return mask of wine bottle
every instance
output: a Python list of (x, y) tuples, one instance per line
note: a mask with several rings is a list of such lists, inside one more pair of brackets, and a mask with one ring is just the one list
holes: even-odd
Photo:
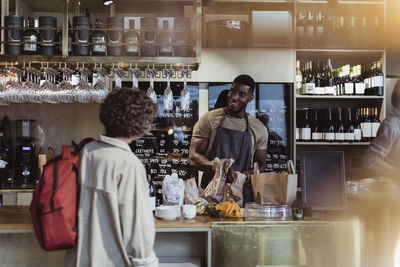
[(314, 94), (317, 95), (322, 95), (326, 92), (324, 92), (324, 87), (322, 85), (322, 77), (320, 63), (321, 62), (317, 61), (316, 67), (314, 75), (315, 75), (315, 85)]
[(334, 79), (332, 71), (332, 67), (331, 60), (329, 57), (327, 64), (326, 76), (326, 80), (325, 89), (324, 87), (325, 94), (330, 95), (335, 95), (336, 93), (334, 85)]
[(338, 114), (337, 120), (337, 124), (335, 132), (335, 141), (339, 142), (343, 142), (344, 140), (344, 125), (342, 119), (342, 112), (340, 106), (337, 110)]
[(310, 95), (314, 95), (315, 93), (315, 83), (313, 69), (312, 65), (312, 61), (311, 60), (308, 64), (309, 70), (308, 68), (308, 73), (305, 85), (305, 94)]
[(377, 61), (376, 66), (372, 80), (373, 88), (373, 95), (383, 96), (384, 80), (384, 78), (380, 61)]
[(344, 124), (345, 128), (344, 140), (347, 142), (352, 142), (355, 140), (355, 136), (354, 125), (352, 122), (352, 114), (350, 106), (349, 108), (348, 106), (347, 111), (345, 125)]
[(378, 116), (378, 108), (372, 108), (372, 112), (371, 127), (371, 138), (375, 138), (377, 135), (378, 130), (380, 126), (381, 122)]
[(354, 139), (356, 142), (360, 142), (362, 139), (362, 132), (360, 123), (359, 118), (360, 109), (355, 112), (354, 113), (354, 123), (353, 121), (354, 129)]
[(352, 76), (353, 74), (351, 71), (350, 65), (345, 65), (344, 68), (343, 78), (344, 90), (344, 94), (347, 95), (353, 95), (354, 93), (354, 85), (352, 80)]
[(335, 139), (335, 130), (332, 117), (332, 111), (330, 107), (328, 107), (328, 118), (325, 130), (324, 137), (325, 135), (325, 140), (329, 142), (333, 142)]
[(303, 114), (301, 123), (300, 134), (300, 140), (305, 141), (310, 141), (311, 139), (311, 128), (309, 118), (309, 110), (310, 109), (306, 108), (304, 109), (303, 110)]
[(299, 95), (301, 94), (302, 83), (303, 79), (301, 70), (300, 69), (300, 62), (298, 59), (296, 62), (296, 94)]
[(372, 127), (371, 120), (369, 114), (369, 108), (363, 108), (362, 111), (362, 120), (361, 124), (362, 134), (362, 141), (367, 142), (368, 142), (371, 140), (372, 134)]
[(322, 141), (323, 137), (322, 139), (323, 136), (320, 125), (319, 125), (320, 123), (318, 119), (318, 109), (314, 109), (314, 119), (312, 131), (312, 141), (317, 141), (315, 142)]
[(358, 95), (364, 95), (365, 93), (365, 84), (362, 77), (362, 72), (361, 65), (357, 65), (355, 68), (356, 73), (355, 74), (353, 81), (355, 94)]

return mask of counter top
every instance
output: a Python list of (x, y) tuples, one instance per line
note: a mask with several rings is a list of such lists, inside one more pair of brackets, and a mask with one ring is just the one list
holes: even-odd
[[(242, 218), (238, 219), (211, 218), (208, 216), (196, 216), (193, 220), (188, 220), (181, 217), (175, 220), (169, 221), (162, 220), (155, 218), (155, 224), (157, 231), (168, 231), (168, 229), (180, 229), (183, 231), (195, 231), (197, 228), (199, 231), (211, 228), (212, 225), (229, 225), (230, 223), (257, 224), (263, 223), (284, 225), (291, 224), (298, 224), (329, 223), (340, 221), (347, 221), (355, 218), (335, 218), (321, 214), (318, 219), (306, 218), (301, 221), (294, 221), (290, 220), (286, 221), (246, 221)], [(0, 230), (25, 230), (33, 229), (31, 218), (28, 206), (2, 206), (0, 209)]]
[[(29, 208), (28, 206), (2, 206), (0, 209), (0, 229), (33, 229)], [(191, 220), (187, 220), (182, 217), (178, 219), (171, 221), (160, 220), (155, 217), (155, 224), (156, 228), (210, 228), (211, 224), (210, 217), (206, 216), (195, 216), (197, 217)]]

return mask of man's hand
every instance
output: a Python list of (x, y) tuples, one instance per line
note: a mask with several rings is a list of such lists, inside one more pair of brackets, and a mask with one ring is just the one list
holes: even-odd
[(226, 179), (226, 183), (232, 183), (236, 180), (237, 176), (235, 171), (230, 167), (228, 170)]

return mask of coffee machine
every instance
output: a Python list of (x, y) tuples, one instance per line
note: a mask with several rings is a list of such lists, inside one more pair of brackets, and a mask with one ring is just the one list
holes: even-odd
[(16, 183), (18, 188), (32, 188), (38, 178), (39, 172), (37, 155), (36, 148), (34, 141), (37, 135), (37, 120), (27, 120), (23, 119), (21, 120), (16, 120), (16, 139), (18, 143), (16, 147), (15, 168), (15, 173)]
[(12, 188), (15, 186), (15, 182), (13, 174), (13, 162), (14, 150), (12, 142), (10, 122), (9, 118), (6, 116), (4, 116), (1, 123), (0, 134), (0, 188)]

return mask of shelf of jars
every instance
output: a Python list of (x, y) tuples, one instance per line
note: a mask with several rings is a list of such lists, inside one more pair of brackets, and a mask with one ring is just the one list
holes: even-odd
[[(136, 12), (131, 15), (106, 17), (106, 27), (103, 27), (104, 14), (98, 13), (91, 17), (90, 9), (86, 8), (86, 15), (72, 16), (72, 28), (67, 9), (64, 7), (61, 23), (61, 28), (56, 16), (41, 16), (34, 18), (37, 13), (31, 12), (32, 16), (24, 20), (23, 16), (10, 15), (5, 17), (5, 23), (1, 28), (5, 39), (2, 43), (1, 61), (14, 64), (31, 63), (72, 63), (101, 64), (106, 68), (118, 63), (125, 67), (132, 63), (142, 70), (151, 67), (161, 69), (166, 65), (179, 69), (184, 66), (193, 69), (197, 69), (200, 62), (201, 48), (201, 21), (202, 15), (201, 0), (193, 0), (191, 1), (180, 1), (179, 8), (182, 9), (187, 3), (192, 3), (193, 16), (175, 11), (171, 11), (171, 15), (153, 15), (163, 11), (155, 9), (146, 16), (146, 12), (138, 16)], [(68, 1), (64, 1), (67, 8), (68, 6)]]

